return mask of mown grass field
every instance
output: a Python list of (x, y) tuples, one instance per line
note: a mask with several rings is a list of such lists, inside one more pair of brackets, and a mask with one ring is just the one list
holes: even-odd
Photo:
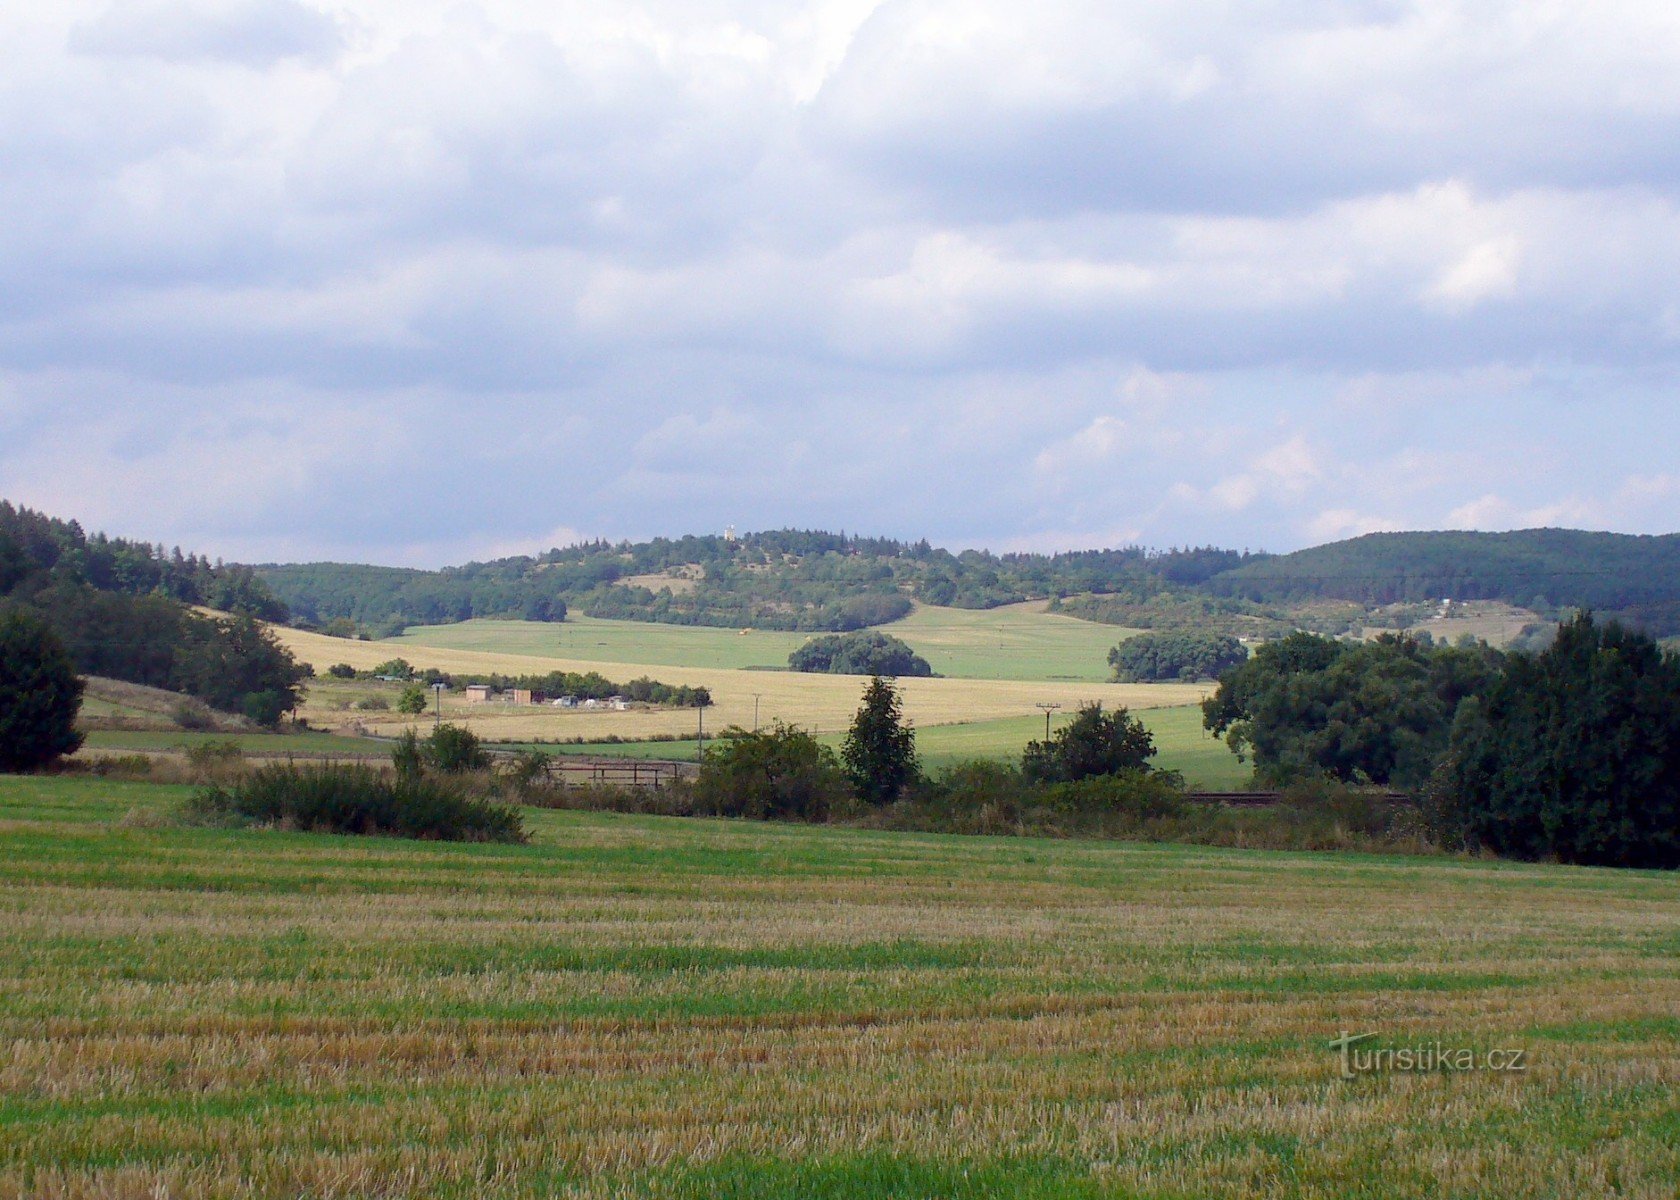
[[(814, 634), (757, 630), (721, 629), (602, 619), (576, 615), (559, 624), (481, 619), (448, 625), (411, 627), (402, 637), (379, 643), (392, 648), (386, 657), (412, 657), (401, 648), (406, 645), (625, 664), (723, 669), (784, 669), (789, 654)], [(940, 674), (954, 678), (1102, 682), (1109, 678), (1107, 650), (1134, 631), (1047, 613), (1042, 601), (984, 611), (920, 606), (909, 616), (880, 629), (909, 643)]]
[[(1673, 1197), (1680, 1178), (1680, 891), (1672, 875), (1457, 861), (885, 834), (740, 823), (534, 812), (530, 846), (469, 846), (171, 827), (157, 819), (185, 790), (87, 780), (0, 780), (0, 1197), (1100, 1197)], [(1377, 1034), (1372, 1044), (1524, 1049), (1526, 1072), (1380, 1073), (1343, 1080), (1327, 1043), (1344, 1030)]]

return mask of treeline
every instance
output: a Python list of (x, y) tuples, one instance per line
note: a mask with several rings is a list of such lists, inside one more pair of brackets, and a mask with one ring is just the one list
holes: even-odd
[(1256, 556), (1210, 548), (1156, 551), (1139, 547), (1050, 555), (943, 551), (924, 540), (914, 543), (820, 531), (777, 530), (731, 537), (692, 536), (639, 543), (592, 541), (543, 553), (431, 572), (331, 564), (265, 565), (256, 570), (304, 621), (317, 625), (344, 619), (381, 635), (407, 624), (451, 622), (477, 616), (559, 620), (570, 608), (598, 617), (688, 625), (842, 633), (896, 621), (910, 612), (912, 601), (976, 609), (1127, 585), (1187, 588)]
[(265, 621), (284, 622), (289, 615), (285, 606), (249, 567), (220, 563), (175, 549), (98, 534), (86, 535), (78, 522), (61, 520), (0, 499), (0, 595), (39, 590), (57, 584), (82, 585), (99, 591), (138, 596), (152, 595), (227, 612), (246, 612)]
[(1238, 639), (1227, 635), (1181, 633), (1177, 634), (1141, 634), (1126, 640), (1109, 651), (1108, 660), (1118, 682), (1139, 682), (1192, 681), (1217, 678), (1246, 661), (1248, 651)]
[[(274, 725), (299, 702), (299, 685), (309, 672), (276, 643), (259, 621), (285, 618), (287, 610), (247, 568), (226, 566), (145, 543), (85, 534), (75, 521), (62, 521), (0, 501), (0, 606), (33, 612), (50, 626), (68, 650), (77, 671), (185, 693), (223, 711), (242, 713), (265, 725)], [(234, 614), (226, 619), (200, 615), (188, 605), (216, 607)]]
[(417, 670), (400, 657), (380, 665), (371, 671), (358, 671), (346, 664), (338, 664), (328, 669), (328, 675), (340, 678), (386, 677), (413, 680), (426, 685), (441, 684), (453, 690), (475, 685), (487, 686), (498, 694), (512, 690), (528, 690), (538, 699), (556, 699), (569, 696), (582, 700), (604, 700), (618, 695), (632, 701), (677, 707), (709, 707), (712, 702), (709, 690), (702, 686), (665, 683), (645, 676), (624, 682), (616, 682), (596, 672), (553, 671), (539, 674), (511, 675), (495, 673), (452, 673), (433, 668)]
[(1463, 532), (1376, 533), (1243, 565), (1210, 579), (1207, 587), (1217, 595), (1267, 603), (1283, 603), (1311, 599), (1344, 599), (1367, 605), (1453, 600), (1497, 600), (1547, 613), (1563, 608), (1590, 608), (1663, 636), (1680, 632), (1680, 534), (1644, 536), (1559, 529), (1538, 529), (1499, 533)]
[(730, 537), (694, 536), (637, 543), (594, 541), (542, 553), (430, 572), (324, 563), (259, 567), (256, 573), (304, 621), (318, 626), (341, 619), (380, 635), (404, 626), (492, 616), (561, 621), (570, 609), (601, 617), (720, 627), (843, 632), (889, 623), (907, 614), (913, 602), (976, 609), (1042, 598), (1067, 615), (1166, 633), (1197, 631), (1256, 637), (1279, 637), (1301, 626), (1332, 635), (1357, 624), (1366, 606), (1458, 600), (1500, 600), (1552, 616), (1589, 606), (1662, 634), (1680, 633), (1680, 535), (1649, 537), (1557, 530), (1504, 533), (1379, 533), (1279, 557), (1203, 546), (1157, 550), (1137, 546), (1046, 555), (943, 550), (929, 544), (815, 531), (779, 530)]
[(437, 571), (332, 563), (254, 567), (256, 574), (290, 608), (300, 626), (329, 627), (335, 622), (349, 622), (349, 628), (333, 628), (329, 631), (348, 635), (362, 630), (376, 637), (395, 635), (408, 625), (447, 624), (484, 616), (550, 622), (564, 621), (569, 605), (561, 596), (563, 580), (529, 572), (531, 559), (512, 559)]
[(1553, 643), (1538, 653), (1501, 653), (1479, 643), (1436, 647), (1399, 634), (1356, 645), (1300, 633), (1262, 647), (1249, 661), (1227, 673), (1203, 705), (1205, 726), (1254, 762), (1258, 781), (1274, 785), (1321, 778), (1404, 789), (1420, 795), (1435, 838), (1513, 856), (1621, 866), (1680, 867), (1680, 657), (1646, 635), (1583, 613), (1562, 624)]

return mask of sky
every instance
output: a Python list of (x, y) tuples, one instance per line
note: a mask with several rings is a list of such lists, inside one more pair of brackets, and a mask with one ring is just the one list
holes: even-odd
[(349, 560), (434, 567), (575, 542), (795, 525), (1009, 550), (1210, 544), (1282, 551), (1381, 529), (1570, 526), (1655, 534), (1680, 529), (1680, 11), (1672, 2), (951, 0), (590, 0), (0, 0), (0, 496), (108, 531), (245, 561)]

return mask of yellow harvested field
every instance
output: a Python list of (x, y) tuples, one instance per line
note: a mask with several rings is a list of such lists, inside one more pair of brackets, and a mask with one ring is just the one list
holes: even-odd
[[(780, 719), (825, 732), (844, 729), (854, 715), (865, 680), (859, 677), (594, 661), (439, 648), (412, 643), (361, 642), (276, 627), (272, 630), (285, 647), (320, 673), (337, 662), (368, 670), (399, 655), (418, 668), (434, 667), (449, 673), (537, 674), (557, 670), (598, 673), (620, 682), (644, 675), (670, 683), (708, 687), (715, 701), (705, 718), (709, 731), (731, 724), (752, 726), (756, 696), (760, 723)], [(1157, 708), (1195, 703), (1210, 691), (1210, 685), (1137, 685), (1112, 683), (958, 679), (901, 679), (907, 717), (922, 727), (1032, 715), (1038, 703), (1058, 703), (1069, 709), (1084, 701), (1099, 700), (1110, 707)], [(692, 733), (697, 719), (694, 710), (638, 709), (622, 712), (468, 704), (458, 695), (445, 698), (443, 715), (497, 741)], [(398, 730), (412, 720), (392, 713), (355, 713), (353, 718), (374, 732)], [(306, 707), (303, 714), (314, 724), (344, 724), (351, 716)]]

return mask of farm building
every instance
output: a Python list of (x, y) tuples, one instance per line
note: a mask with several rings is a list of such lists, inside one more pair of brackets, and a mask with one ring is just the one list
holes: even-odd
[(488, 685), (480, 684), (475, 684), (466, 686), (465, 693), (467, 703), (479, 704), (489, 702), (491, 698), (491, 690)]

